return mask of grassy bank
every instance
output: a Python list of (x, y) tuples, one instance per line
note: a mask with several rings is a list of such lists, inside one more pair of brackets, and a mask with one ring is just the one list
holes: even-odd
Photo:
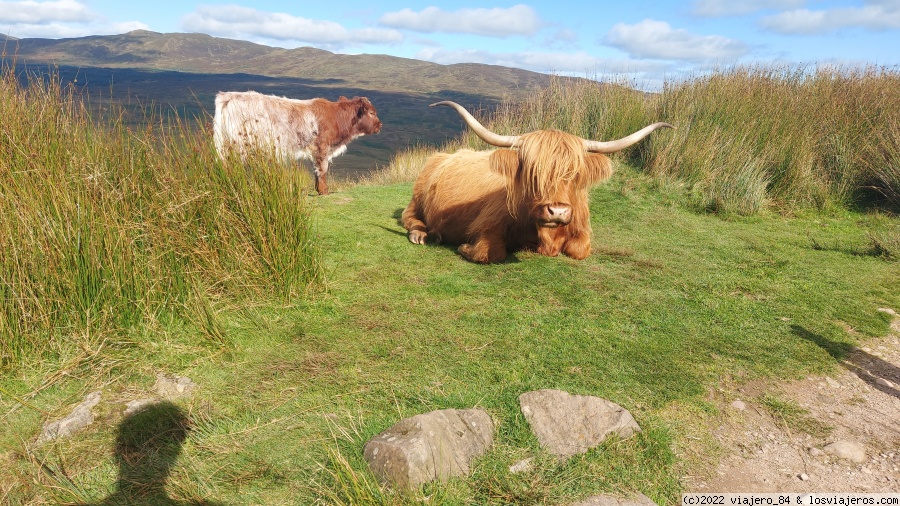
[[(7, 363), (0, 384), (0, 477), (0, 501), (12, 504), (94, 504), (115, 493), (121, 479), (155, 470), (125, 467), (117, 443), (127, 402), (152, 397), (157, 373), (187, 375), (199, 386), (193, 394), (175, 401), (190, 429), (168, 454), (169, 474), (154, 478), (167, 498), (228, 504), (414, 504), (565, 504), (597, 492), (642, 492), (661, 504), (675, 504), (689, 474), (709, 472), (718, 450), (707, 429), (722, 415), (721, 405), (707, 395), (713, 389), (727, 404), (737, 395), (732, 388), (747, 381), (775, 382), (833, 370), (848, 348), (887, 333), (888, 320), (878, 307), (900, 308), (900, 265), (884, 238), (898, 235), (897, 217), (838, 205), (775, 205), (774, 189), (754, 215), (703, 212), (701, 179), (662, 174), (654, 164), (691, 124), (656, 136), (617, 160), (619, 173), (591, 193), (594, 254), (583, 262), (519, 252), (503, 265), (465, 263), (450, 246), (410, 244), (397, 220), (411, 193), (411, 179), (429, 150), (420, 147), (402, 155), (377, 184), (347, 186), (327, 197), (304, 199), (300, 176), (257, 163), (250, 171), (217, 161), (206, 133), (158, 122), (138, 133), (118, 125), (96, 128), (66, 90), (37, 86), (2, 90), (0, 112), (15, 120), (2, 124), (2, 187), (2, 278)], [(476, 407), (488, 410), (498, 428), (495, 446), (475, 464), (472, 475), (405, 495), (380, 487), (362, 460), (363, 443), (401, 418), (436, 409)], [(519, 410), (517, 395), (541, 387), (604, 397), (630, 410), (645, 431), (636, 438), (614, 441), (562, 464), (542, 452)], [(590, 138), (613, 138), (662, 117), (643, 96), (617, 88), (583, 88), (546, 90), (560, 100), (530, 103), (532, 126), (566, 128)], [(35, 442), (43, 422), (60, 418), (92, 391), (103, 392), (92, 425), (72, 438), (41, 444)], [(502, 111), (492, 124), (503, 133), (520, 130), (511, 111)], [(536, 457), (533, 471), (513, 476), (507, 467), (528, 456)], [(758, 404), (779, 406), (778, 395), (768, 391)], [(563, 107), (577, 98), (583, 107)]]
[(97, 122), (91, 118), (88, 107), (72, 88), (60, 88), (58, 81), (33, 78), (24, 88), (8, 68), (0, 76), (0, 252), (0, 368), (13, 368), (50, 353), (59, 355), (75, 336), (90, 336), (95, 343), (130, 329), (164, 326), (178, 321), (198, 323), (211, 340), (222, 339), (210, 311), (210, 306), (263, 297), (289, 301), (320, 279), (318, 251), (310, 235), (311, 220), (306, 200), (307, 177), (296, 171), (285, 171), (260, 155), (246, 171), (240, 163), (219, 161), (205, 131), (195, 130), (172, 114), (163, 120), (147, 110), (141, 130), (132, 130), (126, 116), (113, 114)]
[[(616, 139), (655, 121), (668, 121), (678, 129), (654, 135), (627, 153), (628, 158), (661, 181), (685, 185), (693, 205), (702, 210), (749, 215), (771, 207), (782, 210), (879, 207), (900, 211), (900, 73), (874, 68), (862, 70), (818, 70), (762, 67), (740, 68), (667, 85), (660, 93), (647, 95), (619, 85), (560, 81), (517, 104), (509, 104), (483, 118), (486, 125), (504, 135), (554, 127), (589, 139)], [(377, 180), (412, 180), (417, 169), (420, 149), (401, 154)], [(471, 133), (448, 149), (464, 146), (483, 149), (484, 145)]]
[[(290, 307), (261, 306), (218, 310), (216, 315), (230, 344), (227, 350), (197, 343), (191, 331), (174, 327), (138, 337), (140, 346), (103, 350), (87, 367), (36, 361), (31, 369), (4, 380), (4, 389), (28, 405), (3, 397), (5, 472), (21, 477), (4, 492), (12, 501), (93, 502), (113, 492), (118, 474), (112, 445), (125, 402), (148, 395), (159, 371), (187, 375), (201, 386), (194, 396), (181, 401), (193, 425), (165, 490), (177, 498), (215, 500), (226, 504), (339, 503), (407, 504), (424, 495), (439, 504), (556, 504), (599, 492), (641, 491), (662, 504), (675, 504), (685, 472), (701, 472), (716, 450), (702, 428), (721, 414), (705, 393), (750, 380), (782, 380), (831, 370), (837, 363), (831, 354), (887, 331), (887, 321), (877, 307), (900, 307), (895, 285), (900, 265), (870, 252), (867, 235), (893, 224), (885, 218), (851, 213), (725, 220), (695, 213), (638, 173), (623, 170), (614, 181), (592, 193), (596, 253), (583, 262), (520, 253), (509, 263), (484, 267), (462, 261), (451, 247), (410, 245), (395, 218), (409, 196), (410, 185), (361, 186), (314, 201), (328, 276), (328, 291)], [(486, 408), (498, 426), (497, 444), (469, 478), (431, 486), (410, 498), (381, 488), (368, 472), (361, 456), (364, 442), (401, 418), (437, 408)], [(630, 409), (646, 432), (641, 437), (607, 445), (561, 466), (542, 453), (517, 407), (517, 395), (541, 387), (605, 397)], [(96, 425), (77, 437), (43, 446), (31, 443), (42, 422), (62, 415), (89, 391), (104, 391)], [(508, 473), (508, 465), (534, 454), (537, 469), (523, 476)]]

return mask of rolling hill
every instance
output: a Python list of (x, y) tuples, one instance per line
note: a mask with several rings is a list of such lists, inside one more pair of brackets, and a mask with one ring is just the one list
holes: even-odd
[(547, 84), (548, 75), (500, 66), (473, 64), (442, 65), (418, 60), (382, 55), (345, 55), (308, 47), (293, 49), (276, 48), (243, 41), (220, 38), (202, 34), (165, 34), (139, 30), (120, 35), (59, 39), (18, 39), (16, 55), (24, 64), (47, 63), (83, 67), (100, 67), (174, 71), (205, 74), (248, 74), (272, 77), (310, 79), (323, 86), (346, 87), (410, 93), (436, 93), (445, 89), (499, 98), (520, 93), (524, 90)]

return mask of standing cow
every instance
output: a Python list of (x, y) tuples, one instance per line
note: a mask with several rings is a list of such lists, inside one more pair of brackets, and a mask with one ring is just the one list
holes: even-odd
[(583, 259), (589, 255), (591, 235), (587, 190), (592, 184), (609, 178), (612, 173), (610, 161), (603, 153), (617, 152), (636, 143), (658, 128), (672, 126), (666, 123), (655, 123), (619, 140), (606, 142), (587, 140), (558, 130), (540, 130), (518, 136), (502, 136), (488, 130), (457, 103), (446, 101), (433, 104), (453, 107), (479, 137), (489, 144), (503, 149), (488, 151), (461, 150), (453, 154), (440, 153), (430, 156), (414, 184), (412, 199), (400, 218), (403, 226), (409, 231), (409, 241), (423, 245), (428, 237), (447, 243), (460, 245), (458, 251), (466, 260), (482, 263), (498, 262), (506, 258), (509, 251), (532, 249), (543, 255), (556, 256), (561, 252), (574, 259)]
[(382, 125), (372, 104), (364, 97), (347, 98), (342, 96), (336, 103), (320, 98), (297, 100), (248, 91), (244, 92), (219, 92), (215, 101), (214, 139), (219, 155), (224, 159), (228, 149), (237, 149), (243, 159), (252, 147), (273, 148), (278, 156), (290, 160), (309, 159), (315, 163), (315, 189), (320, 194), (328, 194), (327, 176), (330, 160), (345, 152), (348, 143), (360, 136), (378, 133)]

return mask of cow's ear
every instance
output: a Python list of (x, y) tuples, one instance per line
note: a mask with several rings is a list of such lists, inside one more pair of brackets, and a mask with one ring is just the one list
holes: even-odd
[(490, 154), (490, 164), (491, 170), (505, 176), (510, 179), (514, 179), (519, 167), (519, 156), (517, 151), (510, 149), (497, 149)]
[(365, 115), (368, 111), (368, 104), (365, 99), (361, 99), (358, 97), (356, 97), (352, 100), (356, 103), (357, 111), (357, 118), (360, 118)]
[(610, 159), (606, 156), (602, 154), (588, 153), (585, 158), (584, 184), (587, 186), (603, 181), (610, 178), (612, 174)]

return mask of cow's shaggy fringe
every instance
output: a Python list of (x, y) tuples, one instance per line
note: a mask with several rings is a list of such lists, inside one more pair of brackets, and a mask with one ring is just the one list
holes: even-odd
[(73, 86), (62, 86), (56, 76), (18, 76), (7, 66), (0, 75), (0, 244), (0, 368), (15, 367), (27, 356), (31, 360), (43, 353), (62, 353), (68, 345), (93, 350), (112, 332), (127, 333), (130, 328), (152, 328), (173, 319), (195, 324), (214, 346), (227, 341), (223, 325), (217, 319), (217, 308), (248, 298), (288, 299), (304, 292), (321, 278), (319, 253), (313, 237), (306, 198), (309, 177), (299, 171), (285, 171), (266, 160), (249, 160), (250, 171), (239, 163), (224, 163), (216, 156), (208, 127), (197, 128), (180, 120), (148, 113), (142, 128), (133, 131), (124, 112), (97, 118)]
[(539, 201), (547, 199), (556, 194), (561, 183), (574, 181), (585, 170), (584, 149), (580, 138), (560, 131), (537, 131), (522, 136), (516, 144), (521, 162), (518, 184), (508, 185), (507, 202), (510, 212), (515, 216), (516, 212), (515, 203), (524, 201), (526, 195), (534, 196)]

